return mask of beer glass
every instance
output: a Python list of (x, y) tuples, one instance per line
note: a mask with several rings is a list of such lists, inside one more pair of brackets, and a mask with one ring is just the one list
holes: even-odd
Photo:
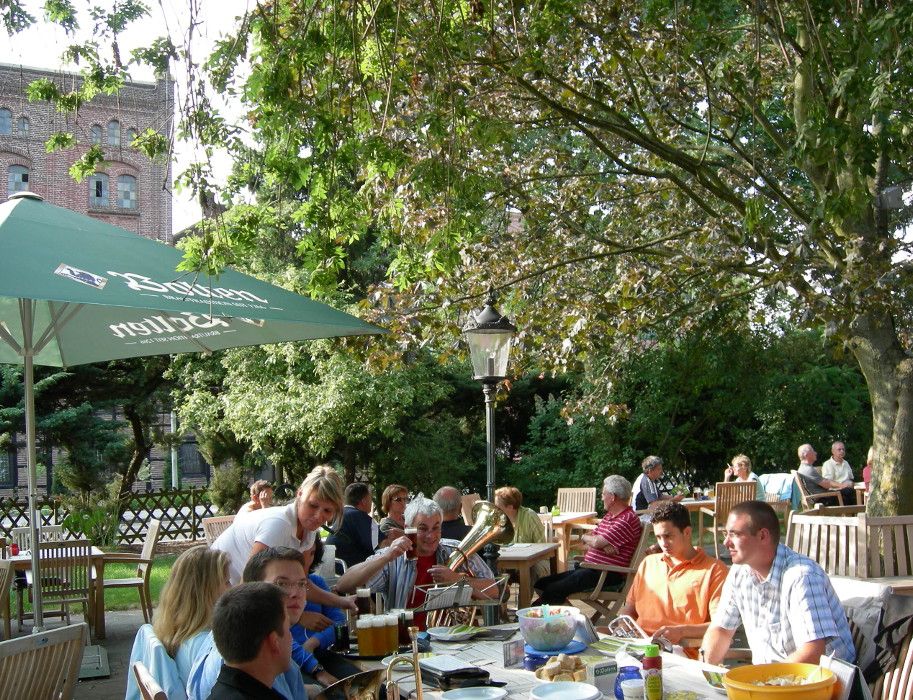
[(369, 588), (358, 588), (356, 591), (356, 603), (359, 616), (364, 615), (368, 615), (372, 613), (371, 604), (371, 592)]
[(417, 536), (418, 532), (417, 528), (412, 528), (410, 527), (405, 529), (405, 534), (410, 540), (412, 544), (412, 549), (407, 552), (406, 555), (408, 559), (415, 559), (417, 556)]
[(384, 619), (384, 653), (389, 654), (395, 654), (398, 650), (398, 616), (391, 614), (383, 615)]
[(401, 646), (407, 646), (412, 643), (409, 633), (409, 627), (413, 625), (413, 621), (414, 615), (412, 610), (400, 610), (398, 617), (398, 644)]
[(367, 614), (359, 617), (357, 622), (359, 651), (359, 656), (376, 656), (377, 654), (374, 616)]

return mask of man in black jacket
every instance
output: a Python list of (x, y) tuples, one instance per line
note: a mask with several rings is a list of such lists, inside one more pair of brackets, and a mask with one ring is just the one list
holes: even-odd
[(344, 508), (342, 522), (338, 530), (328, 538), (327, 543), (336, 546), (336, 557), (344, 560), (349, 567), (363, 562), (379, 548), (387, 546), (404, 534), (402, 530), (392, 530), (388, 532), (385, 539), (381, 539), (378, 525), (370, 515), (373, 504), (371, 488), (367, 483), (356, 482), (347, 486), (344, 493)]

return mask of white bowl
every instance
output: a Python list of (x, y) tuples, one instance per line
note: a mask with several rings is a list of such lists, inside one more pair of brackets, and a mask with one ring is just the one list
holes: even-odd
[(603, 694), (597, 687), (587, 683), (577, 682), (561, 681), (545, 683), (533, 689), (530, 693), (531, 700), (600, 700)]

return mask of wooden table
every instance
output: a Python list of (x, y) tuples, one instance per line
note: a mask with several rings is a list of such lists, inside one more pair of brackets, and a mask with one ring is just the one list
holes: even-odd
[(888, 576), (884, 577), (871, 577), (863, 580), (870, 583), (880, 584), (889, 587), (894, 594), (905, 596), (913, 596), (913, 576)]
[(551, 573), (557, 573), (557, 555), (558, 543), (527, 543), (502, 546), (499, 551), (498, 568), (499, 572), (515, 569), (518, 573), (519, 587), (517, 609), (528, 607), (532, 599), (532, 590), (531, 571), (533, 566), (540, 561), (549, 559)]
[(557, 572), (563, 572), (567, 570), (567, 564), (569, 556), (569, 548), (571, 532), (574, 525), (583, 523), (596, 516), (596, 511), (590, 512), (567, 512), (553, 516), (553, 527), (558, 538), (559, 550), (558, 548)]
[[(91, 625), (96, 639), (104, 639), (106, 635), (104, 607), (104, 578), (105, 552), (92, 545), (90, 555), (90, 561), (93, 571), (90, 571), (91, 582), (88, 608), (90, 617), (95, 622)], [(27, 553), (10, 557), (14, 570), (23, 572), (31, 570), (32, 562), (31, 555)]]
[(854, 483), (854, 487), (856, 500), (856, 505), (864, 505), (866, 500), (867, 491), (868, 491), (867, 487), (864, 481)]

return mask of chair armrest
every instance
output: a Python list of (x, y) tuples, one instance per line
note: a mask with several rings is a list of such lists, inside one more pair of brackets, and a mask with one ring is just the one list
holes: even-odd
[(705, 507), (700, 507), (699, 512), (712, 517), (716, 516), (715, 509), (712, 509)]
[(612, 565), (598, 564), (590, 562), (584, 562), (579, 565), (583, 568), (600, 571), (622, 573), (627, 574), (636, 573), (636, 568)]
[(126, 561), (131, 562), (136, 561), (140, 559), (140, 555), (135, 553), (127, 552), (110, 552), (104, 554), (102, 558), (106, 562)]

